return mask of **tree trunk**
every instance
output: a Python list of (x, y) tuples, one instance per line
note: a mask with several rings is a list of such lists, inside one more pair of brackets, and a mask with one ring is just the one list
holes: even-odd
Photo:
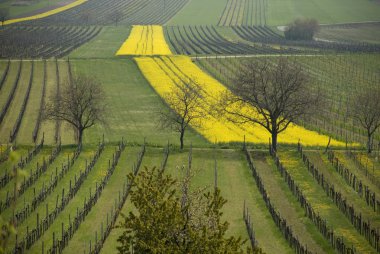
[(277, 152), (277, 139), (278, 133), (275, 131), (273, 131), (271, 135), (272, 135), (272, 147), (275, 152)]
[(372, 151), (372, 134), (371, 134), (368, 132), (367, 136), (368, 134), (367, 149), (367, 151), (369, 155)]
[(82, 129), (78, 129), (78, 135), (77, 133), (78, 137), (77, 136), (78, 140), (78, 145), (81, 145), (82, 143), (83, 134), (84, 130)]
[(275, 152), (277, 152), (277, 138), (278, 134), (277, 129), (277, 118), (273, 116), (271, 116), (271, 129), (272, 143), (272, 147)]
[(182, 150), (184, 146), (184, 140), (183, 142), (185, 131), (186, 130), (182, 130), (180, 134), (180, 149)]

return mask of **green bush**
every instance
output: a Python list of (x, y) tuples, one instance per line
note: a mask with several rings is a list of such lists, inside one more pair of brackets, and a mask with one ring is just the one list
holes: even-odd
[(319, 31), (319, 24), (317, 20), (313, 19), (296, 19), (293, 23), (289, 24), (286, 30), (285, 31), (285, 38), (289, 40), (313, 40), (315, 33)]

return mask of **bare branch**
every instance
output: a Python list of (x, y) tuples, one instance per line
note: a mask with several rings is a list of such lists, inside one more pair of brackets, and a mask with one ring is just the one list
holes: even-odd
[(351, 99), (352, 102), (349, 113), (353, 119), (357, 120), (360, 124), (366, 131), (368, 140), (367, 141), (367, 149), (368, 153), (372, 153), (373, 135), (380, 126), (380, 89), (375, 87), (374, 89), (368, 90), (363, 91), (355, 96), (355, 97)]
[(289, 61), (287, 58), (279, 58), (278, 62), (274, 63), (260, 59), (260, 62), (252, 60), (244, 64), (239, 73), (234, 86), (231, 87), (231, 91), (222, 96), (220, 103), (223, 112), (226, 113), (229, 119), (237, 123), (251, 123), (260, 125), (270, 132), (272, 136), (272, 144), (274, 149), (276, 149), (277, 141), (277, 135), (285, 130), (292, 123), (305, 115), (314, 111), (320, 100), (319, 94), (312, 93), (307, 86), (309, 78), (303, 71), (300, 65)]
[(164, 96), (165, 102), (172, 108), (165, 107), (158, 113), (159, 117), (159, 126), (162, 128), (167, 128), (180, 133), (180, 137), (181, 149), (183, 148), (183, 141), (184, 135), (186, 130), (190, 124), (194, 127), (201, 127), (201, 120), (205, 118), (204, 114), (200, 107), (200, 103), (202, 98), (201, 92), (201, 88), (198, 84), (193, 82), (185, 83), (181, 82), (169, 93)]
[(106, 106), (104, 102), (105, 94), (100, 83), (93, 78), (81, 75), (77, 76), (73, 76), (71, 80), (65, 80), (61, 94), (58, 99), (56, 96), (50, 98), (50, 100), (44, 105), (44, 120), (52, 120), (65, 121), (72, 125), (76, 131), (76, 135), (78, 139), (78, 143), (82, 143), (82, 137), (84, 130), (89, 128), (99, 122), (104, 122), (105, 116)]

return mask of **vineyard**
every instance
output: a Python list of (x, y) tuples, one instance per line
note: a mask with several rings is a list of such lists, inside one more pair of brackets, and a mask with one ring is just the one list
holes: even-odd
[(33, 20), (30, 22), (23, 22), (19, 24), (25, 25), (40, 26), (50, 24), (75, 26), (80, 25), (107, 25), (121, 22), (120, 23), (128, 25), (142, 24), (164, 24), (186, 4), (187, 0), (142, 0), (130, 0), (126, 1), (110, 0), (106, 1), (98, 0), (94, 0), (90, 1), (86, 1), (75, 8), (68, 9), (53, 15)]
[[(15, 228), (5, 246), (5, 254), (29, 253), (56, 254), (60, 253), (117, 254), (118, 239), (124, 230), (117, 227), (130, 212), (135, 212), (132, 188), (134, 183), (128, 180), (128, 174), (139, 176), (145, 168), (156, 168), (165, 175), (172, 175), (176, 180), (177, 195), (183, 192), (182, 180), (192, 174), (191, 190), (219, 190), (227, 202), (222, 209), (222, 220), (228, 222), (227, 236), (246, 238), (243, 248), (252, 247), (268, 254), (287, 253), (308, 254), (331, 253), (347, 254), (380, 253), (380, 127), (373, 133), (372, 152), (367, 154), (368, 132), (352, 114), (353, 100), (363, 91), (375, 91), (380, 85), (380, 62), (379, 5), (373, 1), (339, 0), (281, 1), (249, 0), (85, 0), (62, 2), (53, 0), (48, 5), (32, 1), (28, 6), (0, 3), (0, 15), (4, 5), (11, 9), (0, 30), (0, 222), (12, 222)], [(322, 99), (316, 111), (290, 123), (285, 131), (279, 133), (277, 150), (272, 144), (272, 135), (266, 128), (228, 113), (234, 111), (258, 120), (261, 116), (256, 106), (241, 100), (220, 108), (228, 97), (236, 96), (234, 88), (249, 63), (276, 65), (281, 59), (301, 68), (307, 77), (310, 99), (319, 95)], [(77, 142), (78, 131), (66, 121), (46, 118), (47, 107), (71, 92), (65, 86), (73, 83), (77, 75), (90, 77), (99, 82), (105, 107), (104, 119), (84, 132), (82, 143)], [(163, 122), (162, 115), (167, 112), (178, 118), (184, 109), (172, 98), (174, 91), (199, 91), (195, 109), (199, 119), (189, 123), (185, 133)], [(322, 24), (313, 41), (291, 40), (284, 37), (284, 27), (298, 17), (315, 18)]]
[(298, 41), (291, 41), (287, 40), (282, 36), (277, 33), (270, 28), (265, 26), (255, 26), (253, 27), (244, 26), (240, 27), (233, 27), (232, 29), (242, 38), (248, 41), (253, 42), (258, 42), (262, 43), (269, 44), (294, 47), (311, 48), (315, 50), (323, 51), (344, 52), (356, 53), (367, 52), (380, 52), (380, 46), (377, 44), (365, 42), (361, 41), (362, 42), (349, 41), (340, 39), (331, 41), (329, 40)]
[(281, 48), (277, 46), (260, 44), (249, 44), (241, 42), (234, 42), (227, 39), (218, 32), (218, 28), (214, 26), (189, 26), (175, 27), (167, 26), (165, 30), (165, 34), (168, 42), (173, 50), (176, 54), (197, 55), (210, 55), (220, 54), (225, 55), (248, 54), (283, 54), (298, 53), (302, 51), (292, 48)]
[(43, 18), (65, 11), (78, 6), (82, 4), (88, 0), (78, 0), (66, 5), (62, 7), (56, 8), (52, 10), (45, 12), (36, 15), (24, 17), (25, 18), (19, 18), (8, 20), (4, 22), (4, 25), (7, 25), (21, 22), (25, 21), (29, 21)]
[[(358, 127), (358, 122), (348, 117), (349, 99), (361, 89), (369, 89), (377, 85), (380, 80), (377, 63), (378, 63), (379, 55), (321, 55), (312, 57), (304, 56), (287, 56), (294, 61), (300, 63), (305, 68), (312, 78), (312, 82), (316, 90), (322, 91), (326, 100), (326, 107), (319, 113), (309, 117), (300, 124), (309, 129), (313, 129), (321, 133), (327, 133), (340, 140), (345, 140), (348, 142), (354, 142), (363, 143), (366, 138), (366, 133)], [(231, 58), (209, 58), (197, 60), (197, 63), (206, 71), (217, 78), (221, 82), (227, 86), (233, 84), (236, 77), (236, 71), (247, 59), (230, 57)], [(377, 140), (380, 140), (380, 134), (378, 131), (375, 135)]]
[(164, 24), (184, 6), (187, 1), (165, 1), (164, 7), (161, 0), (129, 1), (121, 1), (115, 0), (105, 1), (95, 0), (93, 1), (80, 1), (73, 3), (75, 8), (64, 8), (58, 11), (50, 11), (44, 14), (38, 15), (30, 19), (26, 18), (6, 21), (4, 24), (5, 28), (0, 34), (0, 42), (1, 58), (39, 58), (62, 57), (67, 55), (76, 48), (86, 43), (98, 35), (104, 25), (116, 25), (121, 24), (125, 25), (144, 24)]
[(264, 0), (228, 0), (223, 12), (218, 22), (218, 26), (263, 26), (267, 25), (268, 1)]
[(5, 30), (0, 33), (0, 58), (42, 58), (61, 57), (69, 54), (72, 50), (89, 41), (98, 35), (101, 30), (101, 27), (92, 27), (88, 26), (84, 27), (80, 26), (52, 26), (16, 27), (5, 27)]

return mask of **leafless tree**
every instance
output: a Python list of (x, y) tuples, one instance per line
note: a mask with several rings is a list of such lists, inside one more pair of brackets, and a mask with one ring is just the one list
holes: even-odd
[(367, 152), (371, 154), (373, 147), (373, 136), (376, 131), (380, 126), (380, 88), (366, 90), (356, 95), (351, 99), (352, 103), (350, 109), (350, 114), (354, 119), (358, 121), (361, 126), (366, 129), (367, 135)]
[(86, 10), (82, 10), (80, 14), (82, 19), (85, 24), (90, 24), (94, 17), (94, 15), (92, 11)]
[(190, 82), (188, 83), (183, 83), (179, 84), (169, 93), (164, 96), (164, 101), (172, 108), (164, 107), (159, 113), (159, 124), (161, 128), (165, 128), (170, 129), (179, 133), (180, 135), (180, 146), (182, 150), (184, 146), (184, 140), (185, 132), (190, 124), (195, 127), (201, 127), (201, 119), (205, 117), (200, 107), (201, 98), (201, 88), (198, 83)]
[(76, 141), (81, 145), (84, 131), (99, 122), (105, 122), (105, 111), (106, 107), (105, 102), (105, 94), (100, 83), (96, 79), (82, 75), (77, 76), (73, 75), (71, 79), (65, 80), (59, 97), (54, 96), (48, 101), (44, 107), (44, 120), (51, 120), (66, 121), (73, 127), (76, 132)]
[(231, 121), (240, 124), (252, 123), (257, 124), (265, 128), (271, 134), (272, 140), (272, 146), (275, 151), (277, 150), (277, 140), (278, 134), (282, 132), (292, 123), (298, 119), (313, 111), (319, 103), (320, 97), (318, 92), (311, 92), (308, 85), (309, 77), (302, 69), (300, 65), (285, 58), (279, 58), (278, 62), (272, 63), (268, 60), (250, 60), (246, 62), (240, 70), (235, 83), (231, 88), (231, 92), (226, 92), (222, 98), (220, 103), (223, 113), (227, 113), (227, 118)]
[(2, 26), (4, 26), (4, 22), (5, 22), (9, 15), (9, 10), (5, 8), (1, 8), (0, 11), (0, 20), (2, 24)]
[(110, 19), (115, 23), (116, 27), (121, 19), (122, 21), (123, 16), (124, 16), (123, 12), (119, 10), (117, 10), (113, 11), (110, 15)]

